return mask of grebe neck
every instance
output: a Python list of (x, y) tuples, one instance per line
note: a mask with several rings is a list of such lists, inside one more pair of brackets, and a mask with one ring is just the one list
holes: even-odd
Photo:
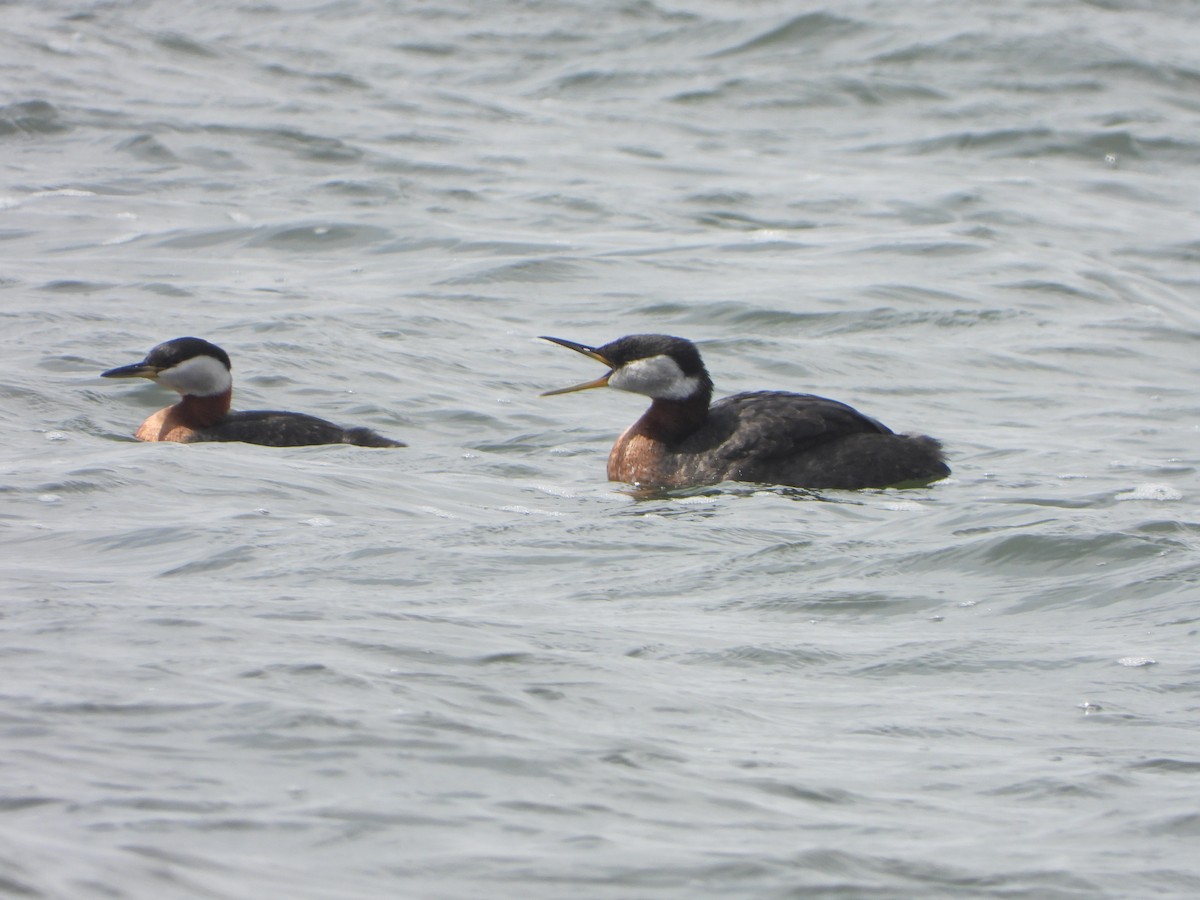
[(232, 386), (221, 393), (205, 396), (190, 394), (184, 395), (176, 406), (182, 420), (194, 428), (211, 427), (221, 421), (229, 411), (231, 406)]
[(670, 444), (680, 441), (703, 425), (708, 415), (710, 395), (704, 392), (699, 392), (686, 399), (678, 400), (655, 398), (651, 405), (630, 431), (648, 438)]

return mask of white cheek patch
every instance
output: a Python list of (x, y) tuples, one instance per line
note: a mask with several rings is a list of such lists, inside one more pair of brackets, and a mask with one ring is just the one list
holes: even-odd
[(670, 392), (656, 395), (664, 399), (684, 400), (689, 398), (696, 394), (700, 385), (699, 378), (695, 376), (685, 376), (676, 382), (673, 388)]
[(231, 374), (219, 360), (208, 356), (196, 356), (172, 368), (160, 372), (157, 378), (158, 383), (185, 395), (211, 396), (223, 393), (231, 387)]
[(673, 359), (665, 354), (633, 361), (617, 370), (609, 380), (609, 387), (649, 396), (658, 399), (683, 400), (693, 396), (701, 386), (699, 376), (686, 376)]

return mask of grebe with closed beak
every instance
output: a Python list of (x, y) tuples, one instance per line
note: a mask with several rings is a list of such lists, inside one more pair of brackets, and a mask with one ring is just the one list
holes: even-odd
[(403, 443), (384, 437), (365, 427), (345, 428), (317, 417), (301, 413), (274, 411), (231, 411), (232, 383), (230, 358), (224, 350), (208, 341), (193, 337), (181, 337), (159, 344), (151, 349), (143, 361), (102, 372), (102, 378), (146, 378), (179, 392), (181, 401), (151, 415), (137, 430), (135, 437), (142, 441), (201, 442), (205, 441), (240, 442), (280, 447), (344, 443), (367, 447), (405, 447)]

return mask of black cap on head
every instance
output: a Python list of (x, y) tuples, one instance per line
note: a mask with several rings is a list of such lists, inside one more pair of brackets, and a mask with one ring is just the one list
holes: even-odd
[(639, 334), (622, 337), (598, 348), (597, 352), (617, 367), (624, 365), (635, 360), (659, 356), (669, 356), (678, 364), (683, 373), (688, 376), (698, 375), (706, 371), (698, 349), (691, 341), (679, 337), (657, 334)]
[(153, 348), (147, 355), (145, 363), (161, 369), (171, 368), (189, 359), (204, 355), (212, 357), (222, 362), (226, 369), (231, 370), (231, 362), (227, 353), (219, 347), (205, 340), (194, 337), (182, 337), (161, 343)]

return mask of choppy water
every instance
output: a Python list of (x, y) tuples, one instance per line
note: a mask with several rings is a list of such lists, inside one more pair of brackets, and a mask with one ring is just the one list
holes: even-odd
[[(3, 593), (0, 615), (0, 893), (49, 898), (110, 897), (1191, 897), (1200, 894), (1200, 697), (1197, 482), (1200, 363), (1200, 31), (1191, 5), (1155, 0), (807, 5), (776, 2), (25, 2), (0, 4), (0, 259)], [(600, 374), (537, 334), (597, 343), (638, 330), (683, 334), (700, 342), (721, 393), (766, 387), (820, 392), (947, 443), (955, 477), (928, 490), (827, 494), (734, 488), (635, 500), (603, 480), (610, 440), (641, 411), (641, 399), (611, 391), (542, 399), (537, 392)], [(412, 444), (403, 452), (134, 444), (127, 435), (168, 397), (152, 385), (100, 382), (97, 374), (179, 334), (201, 334), (231, 351), (239, 407), (296, 409), (378, 429)]]

